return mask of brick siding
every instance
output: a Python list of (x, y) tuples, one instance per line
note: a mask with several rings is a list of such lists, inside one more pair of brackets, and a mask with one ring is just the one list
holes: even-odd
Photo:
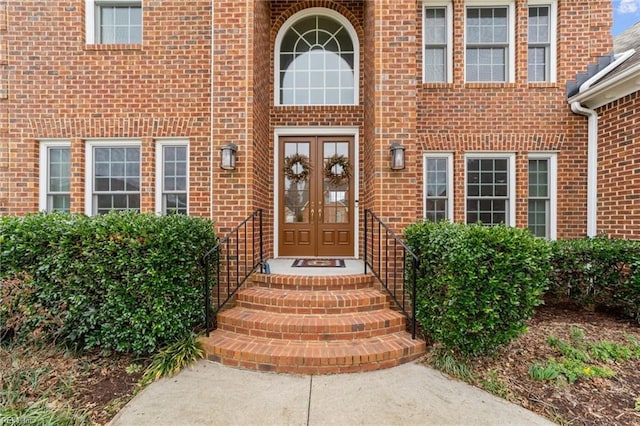
[[(214, 219), (219, 230), (225, 232), (256, 208), (264, 208), (266, 235), (273, 236), (273, 161), (275, 128), (283, 126), (346, 126), (359, 128), (360, 208), (370, 207), (397, 231), (422, 216), (422, 153), (429, 151), (453, 151), (455, 175), (455, 220), (464, 220), (464, 153), (482, 151), (516, 152), (517, 184), (516, 192), (517, 226), (527, 226), (527, 155), (539, 151), (558, 151), (558, 238), (586, 235), (586, 119), (571, 113), (565, 99), (564, 82), (611, 49), (611, 3), (607, 0), (566, 0), (558, 2), (557, 83), (527, 83), (527, 1), (516, 0), (516, 80), (512, 83), (482, 84), (464, 83), (463, 55), (464, 1), (454, 0), (454, 79), (452, 84), (422, 84), (422, 2), (413, 0), (351, 0), (195, 1), (169, 0), (144, 2), (142, 45), (85, 45), (84, 1), (0, 1), (0, 108), (0, 206), (0, 214), (22, 214), (38, 210), (39, 139), (69, 139), (72, 153), (71, 211), (85, 212), (85, 141), (92, 139), (130, 138), (142, 141), (142, 211), (153, 211), (155, 200), (155, 142), (157, 138), (188, 138), (190, 157), (189, 213)], [(297, 12), (310, 7), (325, 7), (339, 12), (350, 21), (358, 35), (360, 48), (359, 103), (353, 106), (276, 106), (273, 100), (275, 38), (283, 23)], [(230, 142), (238, 145), (238, 168), (230, 172), (219, 168), (220, 148)], [(399, 141), (406, 149), (406, 168), (398, 172), (389, 170), (389, 145)], [(269, 254), (274, 243), (269, 239)]]
[(640, 186), (640, 132), (638, 125), (640, 121), (640, 95), (636, 92), (611, 103), (597, 110), (599, 116), (598, 147), (598, 200), (597, 213), (598, 217), (597, 226), (599, 233), (604, 233), (611, 237), (640, 239), (640, 194), (638, 190)]

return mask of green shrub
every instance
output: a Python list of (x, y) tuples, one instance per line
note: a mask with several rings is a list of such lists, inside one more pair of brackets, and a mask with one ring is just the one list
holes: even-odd
[[(43, 320), (57, 319), (63, 324), (47, 337), (62, 340), (83, 349), (98, 347), (119, 352), (149, 353), (189, 333), (194, 325), (203, 322), (203, 306), (199, 257), (216, 242), (211, 221), (180, 215), (158, 217), (150, 214), (113, 213), (94, 217), (59, 214), (36, 214), (21, 218), (0, 218), (0, 227), (2, 238), (1, 276), (7, 279), (25, 273), (29, 278), (23, 282), (24, 291), (19, 300), (29, 300), (28, 312), (40, 312)], [(32, 324), (18, 333), (32, 332)]]
[(553, 272), (548, 298), (557, 301), (569, 300), (581, 307), (602, 307), (610, 309), (621, 309), (640, 320), (640, 242), (637, 241), (599, 237), (595, 238), (557, 241), (552, 243), (552, 258)]
[(489, 227), (442, 222), (438, 223), (421, 223), (410, 226), (404, 233), (408, 244), (420, 257), (416, 319), (422, 324), (426, 335), (444, 346), (466, 355), (490, 353), (500, 345), (505, 344), (525, 330), (525, 322), (532, 316), (535, 307), (541, 303), (541, 296), (547, 285), (549, 270), (549, 250), (546, 241), (535, 238), (526, 230), (501, 226)]

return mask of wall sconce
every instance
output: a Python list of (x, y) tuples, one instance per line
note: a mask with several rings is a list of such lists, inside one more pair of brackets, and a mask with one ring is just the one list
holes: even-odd
[(401, 144), (397, 142), (393, 142), (390, 147), (391, 157), (391, 170), (401, 170), (405, 168), (405, 154), (404, 156), (405, 148)]
[(225, 170), (235, 170), (236, 166), (236, 159), (237, 145), (233, 143), (229, 143), (221, 148), (221, 168)]

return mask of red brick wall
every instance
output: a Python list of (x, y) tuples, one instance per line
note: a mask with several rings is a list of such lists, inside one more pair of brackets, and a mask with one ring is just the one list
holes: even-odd
[(636, 239), (640, 239), (640, 131), (639, 127), (640, 119), (640, 95), (638, 91), (598, 109), (599, 120), (598, 141), (598, 187), (597, 226), (599, 234), (603, 232), (612, 237)]
[(8, 179), (2, 179), (4, 211), (15, 215), (38, 210), (38, 138), (62, 138), (71, 140), (73, 169), (71, 201), (73, 212), (84, 212), (84, 143), (87, 138), (134, 138), (142, 141), (143, 166), (142, 211), (152, 211), (154, 207), (155, 181), (153, 177), (155, 137), (189, 137), (191, 158), (190, 210), (193, 215), (210, 216), (210, 172), (209, 109), (211, 12), (208, 1), (181, 1), (145, 2), (143, 16), (144, 40), (142, 45), (92, 46), (85, 44), (85, 20), (84, 1), (30, 1), (6, 2), (7, 30), (3, 37), (7, 44), (7, 59), (10, 81), (7, 100), (2, 104), (9, 111), (10, 119), (6, 140), (8, 152)]
[[(605, 0), (565, 0), (558, 3), (558, 38), (557, 83), (527, 83), (527, 1), (516, 0), (516, 79), (514, 83), (481, 84), (464, 82), (464, 1), (454, 0), (454, 75), (452, 84), (420, 84), (418, 91), (417, 123), (419, 147), (415, 153), (420, 157), (424, 151), (448, 151), (454, 153), (454, 212), (456, 221), (464, 221), (465, 201), (465, 168), (463, 155), (468, 152), (489, 151), (516, 152), (516, 225), (524, 228), (527, 224), (527, 156), (537, 151), (558, 151), (558, 238), (580, 237), (586, 235), (586, 163), (587, 123), (585, 118), (572, 114), (566, 101), (565, 82), (586, 69), (587, 64), (597, 61), (598, 56), (611, 52), (611, 37), (609, 33), (611, 18), (611, 3)], [(422, 200), (422, 175), (417, 173), (416, 200)], [(421, 45), (417, 43), (418, 81), (421, 81)], [(418, 6), (418, 33), (421, 34), (421, 2)], [(422, 216), (422, 203), (418, 202), (417, 218)]]
[[(254, 48), (254, 95), (254, 147), (256, 160), (254, 164), (255, 188), (254, 207), (263, 209), (263, 223), (265, 236), (273, 235), (273, 216), (272, 195), (274, 190), (273, 183), (273, 164), (272, 160), (273, 152), (269, 121), (271, 93), (270, 88), (270, 44), (271, 12), (268, 2), (258, 1), (254, 3), (254, 34), (255, 39)], [(273, 242), (272, 238), (266, 238), (267, 245), (266, 250), (270, 257), (273, 253)]]
[[(87, 138), (137, 138), (143, 143), (143, 211), (154, 209), (154, 137), (187, 137), (191, 145), (190, 214), (212, 217), (224, 233), (257, 207), (265, 209), (265, 224), (272, 226), (274, 128), (278, 126), (351, 126), (360, 128), (360, 207), (371, 207), (396, 230), (422, 216), (422, 155), (427, 150), (455, 152), (455, 219), (464, 220), (464, 152), (502, 150), (517, 153), (517, 226), (526, 225), (527, 154), (543, 150), (558, 150), (558, 238), (581, 236), (586, 232), (586, 119), (571, 113), (565, 99), (564, 82), (611, 50), (611, 6), (609, 0), (562, 0), (558, 9), (558, 83), (528, 84), (526, 74), (526, 0), (516, 0), (516, 82), (501, 84), (466, 84), (463, 80), (463, 0), (454, 0), (454, 82), (450, 84), (421, 84), (422, 2), (414, 0), (350, 0), (194, 1), (170, 0), (144, 3), (144, 43), (139, 46), (86, 47), (84, 40), (84, 1), (40, 1), (0, 2), (0, 52), (6, 43), (6, 58), (0, 57), (0, 137), (8, 142), (0, 149), (0, 213), (21, 214), (38, 209), (38, 138), (64, 138), (72, 140), (72, 210), (84, 212), (84, 143)], [(308, 7), (326, 7), (342, 13), (355, 27), (360, 43), (360, 102), (356, 106), (299, 107), (273, 106), (273, 51), (276, 34), (288, 17)], [(219, 149), (228, 143), (238, 144), (238, 168), (230, 173), (219, 168)], [(397, 141), (406, 147), (407, 169), (393, 172), (389, 170), (389, 145)]]

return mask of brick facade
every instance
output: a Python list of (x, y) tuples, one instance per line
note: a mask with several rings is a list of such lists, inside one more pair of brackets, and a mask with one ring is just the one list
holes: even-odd
[(640, 130), (638, 126), (640, 122), (640, 94), (637, 92), (617, 100), (597, 110), (599, 116), (598, 173), (598, 231), (611, 237), (640, 239), (640, 195), (638, 191), (640, 187), (640, 150), (637, 146), (640, 142)]
[[(39, 209), (39, 140), (63, 139), (72, 142), (71, 211), (85, 213), (85, 142), (96, 139), (134, 139), (142, 144), (142, 212), (155, 210), (155, 142), (163, 138), (183, 138), (189, 140), (189, 214), (213, 218), (219, 231), (226, 232), (256, 208), (264, 209), (269, 251), (273, 255), (274, 144), (276, 128), (328, 126), (358, 128), (360, 174), (360, 215), (364, 207), (371, 208), (397, 231), (422, 217), (423, 153), (433, 151), (454, 153), (454, 219), (464, 221), (465, 152), (507, 152), (516, 154), (516, 227), (527, 225), (527, 159), (530, 152), (558, 152), (558, 238), (586, 235), (586, 118), (572, 114), (565, 101), (564, 82), (611, 49), (611, 5), (609, 0), (565, 0), (558, 2), (557, 83), (527, 83), (527, 1), (515, 0), (515, 82), (481, 84), (464, 82), (464, 0), (453, 0), (453, 82), (422, 84), (422, 2), (413, 0), (327, 0), (217, 1), (143, 0), (143, 44), (126, 45), (90, 45), (85, 43), (85, 1), (0, 1), (0, 53), (0, 87), (0, 214), (22, 215)], [(274, 44), (279, 30), (289, 17), (310, 7), (325, 7), (341, 14), (351, 23), (359, 40), (359, 103), (351, 106), (274, 106)], [(226, 171), (219, 168), (220, 148), (231, 142), (239, 146), (237, 170)], [(389, 146), (396, 141), (406, 148), (406, 168), (398, 172), (389, 170)]]

